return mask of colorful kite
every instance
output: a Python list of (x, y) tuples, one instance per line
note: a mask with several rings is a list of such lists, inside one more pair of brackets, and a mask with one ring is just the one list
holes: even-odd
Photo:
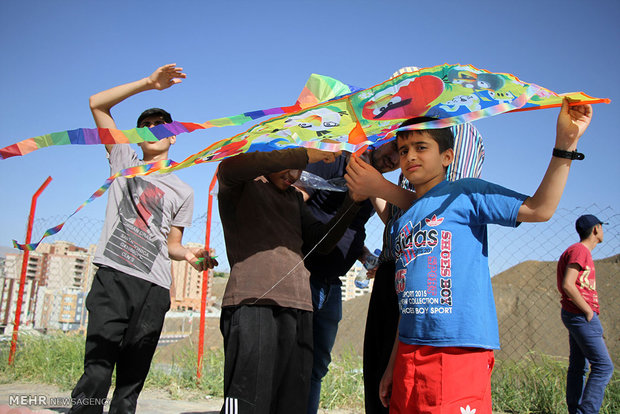
[[(503, 113), (557, 107), (561, 106), (563, 96), (569, 97), (572, 106), (583, 103), (610, 103), (609, 99), (594, 98), (580, 92), (561, 95), (532, 83), (525, 83), (513, 75), (504, 73), (493, 73), (467, 65), (450, 65), (446, 64), (410, 72), (405, 72), (371, 88), (359, 90), (328, 77), (312, 75), (295, 105), (245, 113), (241, 115), (199, 123), (175, 122), (150, 128), (139, 128), (125, 131), (101, 129), (82, 129), (32, 138), (0, 150), (0, 158), (24, 154), (49, 145), (103, 143), (129, 143), (155, 140), (185, 132), (217, 126), (238, 125), (268, 115), (280, 115), (255, 125), (245, 132), (214, 143), (179, 163), (146, 167), (147, 172), (125, 170), (109, 178), (106, 182), (120, 176), (133, 176), (156, 172), (169, 172), (206, 162), (216, 161), (245, 152), (274, 150), (300, 146), (332, 151), (343, 150), (354, 152), (361, 151), (369, 145), (379, 145), (392, 138), (402, 121), (413, 117), (428, 116), (438, 120), (410, 126), (406, 129), (420, 129), (452, 126)], [(106, 184), (76, 211), (105, 191)], [(39, 244), (21, 245), (14, 243), (19, 249), (33, 249)]]
[(102, 128), (82, 128), (53, 133), (30, 138), (0, 149), (0, 160), (16, 156), (22, 156), (39, 149), (55, 145), (82, 145), (138, 143), (147, 141), (152, 142), (168, 137), (201, 129), (208, 129), (214, 127), (237, 126), (267, 116), (271, 116), (297, 112), (302, 109), (357, 91), (361, 89), (343, 83), (335, 79), (323, 75), (312, 74), (308, 80), (295, 104), (291, 106), (266, 109), (248, 112), (236, 116), (220, 118), (201, 123), (181, 122), (174, 122), (149, 128), (136, 128), (128, 130), (122, 130)]

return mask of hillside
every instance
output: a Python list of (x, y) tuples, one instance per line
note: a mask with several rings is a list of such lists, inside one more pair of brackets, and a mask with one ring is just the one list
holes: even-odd
[[(502, 350), (496, 354), (499, 358), (506, 357), (518, 358), (530, 349), (550, 355), (568, 357), (568, 334), (560, 319), (559, 294), (556, 287), (556, 262), (526, 261), (499, 274), (492, 279), (498, 315)], [(605, 334), (606, 342), (612, 357), (617, 364), (620, 360), (620, 296), (620, 286), (617, 279), (620, 274), (620, 254), (604, 259), (595, 261), (597, 288), (601, 310), (601, 319)]]
[[(560, 319), (559, 293), (556, 288), (556, 262), (525, 261), (495, 276), (492, 280), (498, 316), (502, 350), (495, 355), (499, 358), (521, 358), (528, 350), (532, 350), (555, 356), (568, 357), (567, 332)], [(604, 259), (595, 261), (598, 291), (602, 314), (601, 318), (609, 351), (616, 364), (620, 361), (620, 320), (617, 316), (620, 312), (620, 284), (613, 280), (620, 275), (620, 254)], [(363, 348), (364, 328), (370, 295), (365, 295), (343, 303), (343, 316), (334, 348), (334, 353), (339, 354), (350, 349), (361, 355)], [(205, 331), (205, 349), (222, 347), (222, 341), (218, 318), (207, 318), (207, 325)], [(189, 341), (196, 344), (198, 333), (197, 319), (191, 337), (160, 349), (159, 358), (167, 358)], [(220, 300), (227, 279), (215, 278), (214, 283), (214, 293)]]

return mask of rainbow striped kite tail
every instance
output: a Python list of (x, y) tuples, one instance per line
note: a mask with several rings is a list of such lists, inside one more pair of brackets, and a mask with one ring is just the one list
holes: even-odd
[(32, 251), (36, 250), (36, 249), (41, 242), (28, 244), (19, 244), (16, 240), (12, 240), (13, 244), (13, 247), (21, 251)]
[(63, 227), (66, 221), (58, 225), (47, 230), (38, 242), (35, 243), (23, 244), (18, 243), (16, 240), (12, 240), (14, 248), (15, 248), (21, 251), (25, 251), (26, 250), (31, 251), (35, 251), (41, 242), (47, 237), (55, 234), (59, 232)]

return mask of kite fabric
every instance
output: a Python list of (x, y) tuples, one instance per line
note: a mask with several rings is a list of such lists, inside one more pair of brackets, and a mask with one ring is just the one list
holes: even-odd
[[(24, 155), (38, 149), (54, 145), (79, 145), (135, 143), (156, 140), (201, 129), (239, 125), (267, 116), (280, 115), (230, 139), (222, 140), (209, 147), (214, 156), (210, 161), (218, 161), (232, 152), (237, 153), (256, 150), (275, 149), (296, 145), (302, 140), (307, 147), (350, 150), (373, 142), (380, 138), (388, 138), (395, 133), (395, 125), (409, 118), (421, 116), (438, 117), (438, 121), (408, 127), (419, 129), (446, 127), (502, 113), (561, 106), (562, 96), (568, 96), (573, 104), (584, 103), (610, 103), (609, 99), (593, 98), (581, 92), (559, 95), (537, 85), (523, 82), (513, 75), (504, 73), (493, 73), (467, 65), (449, 65), (445, 64), (412, 72), (405, 72), (371, 88), (361, 90), (326, 76), (312, 74), (294, 105), (247, 112), (236, 116), (221, 118), (199, 123), (177, 121), (152, 127), (123, 130), (99, 128), (83, 128), (37, 136), (0, 149), (0, 159)], [(328, 138), (337, 140), (338, 146), (320, 145), (315, 143)]]
[(175, 121), (171, 123), (158, 125), (150, 128), (146, 127), (124, 130), (101, 128), (82, 128), (53, 133), (30, 138), (0, 149), (0, 160), (16, 156), (22, 156), (39, 149), (56, 145), (129, 144), (148, 141), (153, 142), (168, 137), (201, 129), (208, 129), (214, 127), (237, 126), (267, 116), (272, 116), (296, 112), (304, 108), (357, 91), (361, 89), (341, 82), (327, 76), (312, 74), (308, 80), (295, 104), (291, 106), (279, 107), (248, 112), (239, 115), (211, 120), (203, 123), (181, 122)]
[[(403, 120), (423, 116), (432, 117), (436, 120), (401, 128), (406, 130), (448, 127), (503, 113), (557, 107), (561, 106), (563, 97), (568, 97), (571, 105), (602, 103), (609, 103), (610, 99), (594, 98), (580, 91), (561, 95), (532, 83), (525, 83), (512, 74), (494, 73), (467, 65), (443, 65), (402, 73), (370, 88), (360, 90), (328, 77), (317, 75), (311, 76), (295, 105), (245, 113), (241, 115), (199, 123), (174, 122), (153, 127), (128, 130), (91, 129), (88, 133), (73, 132), (73, 139), (67, 130), (67, 138), (62, 138), (60, 144), (74, 143), (129, 143), (155, 140), (185, 132), (217, 126), (238, 125), (268, 115), (279, 115), (260, 123), (239, 134), (216, 142), (179, 163), (170, 162), (166, 165), (144, 166), (145, 171), (138, 172), (123, 170), (106, 180), (107, 186), (118, 176), (127, 176), (124, 172), (135, 175), (170, 172), (205, 162), (213, 162), (245, 152), (268, 151), (300, 146), (330, 151), (346, 150), (353, 153), (360, 152), (369, 145), (378, 146), (393, 138)], [(0, 158), (25, 154), (43, 146), (56, 145), (53, 134), (33, 138), (0, 150)], [(73, 213), (107, 190), (105, 183), (96, 193)], [(14, 241), (14, 245), (20, 249), (34, 249), (38, 244), (21, 245)]]

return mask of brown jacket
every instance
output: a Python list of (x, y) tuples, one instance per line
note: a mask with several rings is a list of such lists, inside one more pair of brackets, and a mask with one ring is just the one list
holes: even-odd
[(315, 251), (327, 253), (333, 248), (357, 213), (359, 206), (350, 199), (344, 203), (339, 214), (326, 224), (316, 220), (305, 204), (302, 195), (293, 186), (283, 192), (261, 176), (287, 169), (304, 169), (308, 161), (307, 152), (303, 147), (279, 151), (246, 153), (222, 161), (218, 170), (219, 192), (218, 196), (219, 210), (224, 232), (228, 259), (232, 271), (224, 294), (222, 306), (233, 306), (243, 304), (274, 305), (311, 311), (312, 305), (308, 272), (303, 263), (302, 245), (315, 246), (328, 231), (332, 229)]

